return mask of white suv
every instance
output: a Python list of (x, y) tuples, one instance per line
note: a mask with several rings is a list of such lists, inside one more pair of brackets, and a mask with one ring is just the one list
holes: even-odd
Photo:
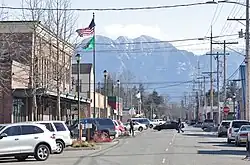
[(237, 133), (242, 125), (250, 125), (250, 122), (246, 120), (232, 120), (230, 123), (229, 127), (227, 131), (227, 143), (232, 143), (230, 142), (235, 141), (235, 136), (236, 138)]
[(29, 157), (27, 156), (34, 156), (36, 160), (40, 161), (44, 161), (47, 160), (50, 154), (56, 151), (57, 147), (54, 134), (47, 130), (45, 126), (39, 124), (25, 123), (16, 123), (14, 124), (4, 124), (0, 125), (0, 157), (8, 157), (13, 156), (20, 161), (23, 161)]
[(56, 152), (54, 152), (58, 154), (62, 153), (65, 147), (73, 145), (72, 144), (72, 140), (70, 134), (70, 132), (64, 121), (37, 121), (34, 123), (38, 123), (46, 126), (47, 129), (55, 134), (56, 138), (56, 142), (58, 147)]

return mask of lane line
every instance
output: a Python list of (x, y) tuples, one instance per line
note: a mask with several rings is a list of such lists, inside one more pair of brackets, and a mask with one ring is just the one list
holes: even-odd
[(163, 157), (162, 164), (164, 164), (166, 160), (165, 157), (164, 159)]

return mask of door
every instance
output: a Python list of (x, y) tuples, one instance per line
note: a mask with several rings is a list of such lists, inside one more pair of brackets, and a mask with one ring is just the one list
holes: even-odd
[(21, 128), (22, 134), (19, 141), (21, 146), (22, 146), (22, 153), (27, 152), (25, 153), (34, 152), (35, 147), (41, 140), (42, 134), (45, 132), (42, 129), (34, 125), (21, 125)]
[(20, 126), (11, 126), (9, 127), (8, 127), (0, 133), (1, 134), (5, 134), (8, 136), (0, 138), (0, 155), (4, 155), (11, 154), (19, 153), (21, 152), (20, 139), (21, 131)]

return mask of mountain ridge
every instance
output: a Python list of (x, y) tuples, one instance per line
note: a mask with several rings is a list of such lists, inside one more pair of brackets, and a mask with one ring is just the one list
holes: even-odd
[[(113, 40), (108, 37), (100, 35), (96, 35), (96, 74), (98, 81), (103, 81), (103, 70), (107, 70), (116, 75), (122, 74), (125, 72), (130, 71), (136, 78), (130, 81), (137, 82), (158, 82), (175, 81), (184, 82), (190, 80), (192, 80), (197, 71), (197, 60), (200, 63), (201, 71), (209, 71), (210, 62), (209, 61), (210, 57), (205, 55), (197, 55), (188, 51), (178, 49), (168, 42), (162, 42), (158, 39), (154, 38), (150, 36), (142, 35), (133, 39), (131, 39), (125, 36), (120, 36)], [(160, 93), (164, 93), (170, 95), (178, 93), (182, 93), (185, 91), (190, 90), (192, 84), (185, 84), (174, 87), (168, 86), (168, 84), (162, 84), (161, 86), (158, 84), (153, 85), (147, 85), (151, 89), (155, 89), (160, 90)], [(243, 61), (244, 57), (234, 52), (230, 52), (230, 56), (227, 56), (228, 76), (234, 72), (238, 68), (239, 64)], [(92, 52), (82, 52), (83, 62), (92, 62)], [(78, 49), (85, 45), (88, 39), (82, 41), (81, 45)], [(213, 61), (214, 71), (216, 68), (216, 62)], [(122, 75), (124, 82), (126, 78)], [(139, 84), (133, 84), (137, 86)]]

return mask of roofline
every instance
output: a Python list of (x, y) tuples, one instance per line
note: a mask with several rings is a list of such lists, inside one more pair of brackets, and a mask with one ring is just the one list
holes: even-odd
[[(26, 20), (28, 21), (0, 21), (0, 23), (38, 23), (38, 24), (42, 29), (43, 30), (45, 31), (54, 37), (57, 38), (56, 34), (50, 30), (44, 25), (40, 22), (42, 21)], [(72, 44), (68, 42), (63, 40), (62, 38), (58, 37), (60, 42), (66, 43), (66, 45), (67, 45), (73, 49), (74, 49), (74, 48), (73, 44)]]

